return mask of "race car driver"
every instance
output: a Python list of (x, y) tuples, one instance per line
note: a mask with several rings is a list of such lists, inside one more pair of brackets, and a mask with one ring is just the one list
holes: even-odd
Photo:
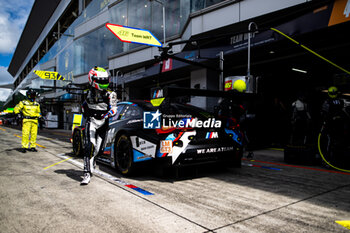
[(108, 90), (110, 77), (108, 72), (103, 68), (95, 66), (88, 74), (89, 90), (87, 97), (83, 104), (83, 114), (86, 119), (84, 144), (85, 142), (84, 161), (84, 177), (80, 185), (87, 185), (90, 181), (95, 162), (94, 160), (100, 149), (101, 144), (108, 128), (108, 118), (114, 116), (117, 111), (117, 96), (115, 92)]
[[(19, 118), (23, 118), (22, 127), (22, 147), (20, 151), (25, 154), (28, 149), (33, 152), (37, 152), (36, 147), (36, 142), (38, 127), (38, 120), (41, 116), (40, 107), (39, 103), (35, 101), (37, 94), (33, 89), (29, 89), (26, 93), (27, 99), (21, 101), (16, 105), (14, 109), (14, 113), (18, 115)], [(30, 150), (29, 147), (29, 135), (30, 137)]]

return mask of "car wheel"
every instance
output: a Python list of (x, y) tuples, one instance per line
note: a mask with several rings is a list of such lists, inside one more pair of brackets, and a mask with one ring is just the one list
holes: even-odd
[(121, 135), (117, 140), (115, 146), (116, 150), (115, 151), (115, 158), (116, 168), (124, 175), (129, 175), (133, 173), (134, 164), (133, 161), (133, 157), (132, 146), (131, 142), (127, 136), (125, 135)]
[(83, 154), (83, 148), (82, 135), (80, 130), (75, 130), (73, 134), (72, 142), (73, 146), (73, 152), (75, 156), (81, 157)]

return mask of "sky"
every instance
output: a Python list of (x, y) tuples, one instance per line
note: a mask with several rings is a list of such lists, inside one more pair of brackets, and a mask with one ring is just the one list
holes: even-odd
[[(3, 84), (13, 83), (14, 79), (7, 71), (9, 65), (18, 42), (32, 7), (34, 0), (14, 0), (10, 1), (6, 0), (0, 0), (0, 85)], [(13, 90), (8, 89), (0, 88), (0, 101), (4, 101), (7, 97)]]

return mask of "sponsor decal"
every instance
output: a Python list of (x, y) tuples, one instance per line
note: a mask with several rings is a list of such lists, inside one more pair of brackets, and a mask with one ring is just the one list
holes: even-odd
[(158, 90), (154, 90), (152, 98), (154, 99), (155, 98), (160, 98), (164, 97), (163, 94), (163, 89), (156, 89)]
[(160, 153), (172, 153), (173, 143), (173, 141), (171, 140), (161, 140), (160, 143)]
[(162, 71), (163, 72), (169, 71), (172, 70), (172, 66), (173, 60), (170, 58), (168, 59), (167, 60), (163, 62)]
[(207, 132), (206, 136), (206, 140), (207, 139), (220, 138), (218, 136), (218, 132)]
[(232, 89), (232, 80), (228, 80), (230, 81), (226, 81), (225, 84), (224, 90), (227, 91)]
[(162, 114), (161, 114), (158, 109), (156, 112), (144, 112), (144, 116), (143, 117), (144, 123), (143, 125), (144, 129), (159, 129), (161, 126), (161, 118), (160, 118)]
[(242, 143), (242, 138), (244, 136), (240, 133), (239, 132), (239, 131), (228, 129), (225, 128), (225, 132), (231, 137), (232, 137), (232, 139), (240, 145), (242, 145), (243, 141)]
[(156, 148), (156, 144), (150, 142), (142, 138), (135, 136), (130, 136), (130, 140), (131, 140), (134, 151), (134, 160), (137, 161), (148, 159), (155, 157)]
[(215, 153), (223, 152), (232, 151), (234, 150), (234, 147), (219, 147), (215, 148), (211, 148), (201, 149), (197, 149), (197, 154)]
[(191, 131), (187, 132), (182, 132), (174, 139), (174, 143), (178, 142), (176, 141), (181, 141), (183, 145), (179, 146), (175, 146), (172, 148), (172, 152), (167, 155), (172, 158), (172, 164), (174, 164), (176, 160), (177, 160), (181, 153), (185, 153), (187, 147), (190, 141), (190, 138), (195, 136), (196, 135), (196, 131)]

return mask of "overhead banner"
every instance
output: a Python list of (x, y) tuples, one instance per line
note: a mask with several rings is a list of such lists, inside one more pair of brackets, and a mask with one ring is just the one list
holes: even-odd
[(116, 37), (123, 42), (142, 44), (143, 44), (151, 46), (162, 47), (162, 45), (158, 39), (149, 31), (148, 30), (130, 27), (119, 25), (107, 23), (106, 26)]
[(33, 72), (41, 78), (43, 79), (54, 80), (65, 80), (65, 78), (56, 72), (52, 71), (48, 71), (34, 70)]

